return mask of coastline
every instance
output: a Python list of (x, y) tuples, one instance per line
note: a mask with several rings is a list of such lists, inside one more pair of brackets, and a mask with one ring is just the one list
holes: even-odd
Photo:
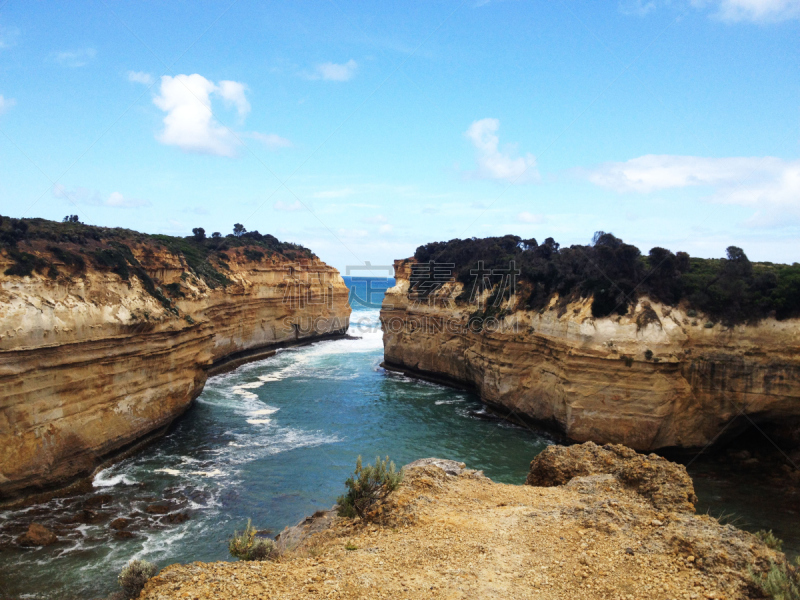
[(350, 337), (346, 329), (338, 332), (306, 337), (298, 340), (269, 344), (259, 348), (243, 352), (237, 352), (214, 363), (206, 369), (206, 378), (183, 410), (168, 423), (121, 448), (99, 457), (100, 462), (91, 472), (78, 475), (66, 485), (59, 485), (51, 489), (36, 492), (7, 500), (0, 501), (0, 510), (9, 510), (21, 508), (48, 501), (57, 498), (86, 493), (92, 490), (92, 481), (99, 472), (139, 452), (168, 433), (174, 426), (194, 405), (195, 401), (201, 394), (208, 378), (228, 373), (243, 365), (265, 359), (274, 356), (278, 349), (304, 346), (323, 341), (331, 341)]

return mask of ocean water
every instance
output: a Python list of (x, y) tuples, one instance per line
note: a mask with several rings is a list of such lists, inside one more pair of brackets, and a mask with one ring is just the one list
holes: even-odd
[[(20, 511), (0, 511), (0, 598), (98, 598), (117, 590), (115, 576), (131, 558), (143, 558), (162, 566), (177, 562), (228, 560), (227, 541), (235, 528), (242, 529), (249, 517), (258, 528), (276, 533), (320, 509), (329, 509), (344, 490), (343, 481), (352, 473), (358, 455), (371, 463), (377, 455), (388, 456), (400, 466), (419, 458), (435, 456), (463, 461), (498, 481), (521, 484), (533, 457), (549, 443), (548, 438), (490, 418), (474, 395), (384, 371), (380, 366), (383, 355), (378, 311), (383, 293), (376, 287), (370, 306), (354, 301), (350, 334), (358, 339), (342, 339), (282, 350), (275, 356), (210, 379), (196, 403), (168, 434), (140, 453), (101, 472), (94, 480), (94, 495), (52, 501)], [(33, 520), (57, 529), (63, 541), (48, 548), (22, 550), (10, 543)], [(87, 497), (108, 493), (112, 499), (99, 509), (98, 523), (72, 523)], [(134, 538), (117, 540), (108, 524), (115, 517), (132, 517)], [(170, 513), (190, 516), (184, 523), (168, 523), (169, 515), (147, 514), (147, 506), (166, 503)], [(360, 289), (360, 298), (366, 298), (363, 281), (349, 284)]]
[[(227, 539), (249, 519), (260, 529), (276, 533), (318, 510), (333, 506), (360, 454), (369, 463), (378, 455), (388, 455), (400, 466), (416, 459), (432, 456), (459, 460), (501, 482), (522, 484), (532, 458), (551, 442), (545, 434), (492, 418), (473, 394), (387, 372), (380, 367), (383, 355), (378, 313), (385, 285), (347, 277), (352, 294), (351, 339), (320, 342), (308, 346), (281, 350), (274, 357), (245, 365), (230, 373), (211, 378), (196, 403), (168, 434), (139, 453), (101, 472), (94, 480), (92, 494), (56, 500), (22, 510), (0, 512), (0, 598), (87, 599), (103, 597), (116, 590), (116, 574), (130, 558), (144, 558), (162, 567), (177, 562), (228, 560)], [(727, 516), (746, 528), (773, 528), (794, 553), (800, 545), (797, 517), (770, 485), (757, 485), (725, 468), (715, 459), (692, 464), (702, 512)], [(48, 548), (20, 549), (12, 542), (34, 520), (58, 531), (61, 542)], [(118, 539), (108, 524), (116, 517), (132, 518), (131, 539)], [(86, 500), (102, 494), (110, 497), (106, 504), (83, 513)], [(162, 506), (169, 514), (153, 514), (152, 506)]]

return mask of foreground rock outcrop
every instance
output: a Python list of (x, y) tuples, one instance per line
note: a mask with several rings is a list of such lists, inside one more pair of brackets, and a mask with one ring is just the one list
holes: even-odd
[[(608, 599), (647, 598), (654, 600), (712, 598), (732, 600), (750, 598), (751, 570), (762, 571), (780, 557), (755, 537), (707, 516), (696, 516), (686, 503), (693, 493), (683, 467), (641, 456), (622, 457), (615, 448), (578, 447), (559, 450), (532, 465), (532, 479), (548, 483), (547, 487), (498, 484), (454, 461), (422, 461), (406, 467), (404, 483), (366, 521), (336, 518), (325, 512), (299, 525), (307, 535), (291, 534), (294, 543), (278, 561), (172, 565), (149, 581), (141, 597), (146, 600), (283, 598), (465, 598)], [(638, 478), (658, 482), (661, 495), (642, 495), (626, 482), (626, 472), (649, 473)], [(575, 475), (564, 483), (565, 473), (588, 452), (601, 459), (591, 475)], [(633, 462), (629, 469), (621, 468), (625, 462)]]
[(215, 240), (193, 245), (181, 238), (148, 236), (126, 231), (39, 222), (23, 229), (3, 230), (3, 241), (12, 240), (0, 257), (0, 504), (64, 486), (90, 473), (110, 458), (135, 449), (137, 444), (163, 431), (201, 391), (209, 374), (273, 352), (277, 347), (345, 334), (349, 323), (348, 291), (339, 273), (305, 250), (276, 252), (257, 242)]
[[(536, 422), (565, 433), (571, 440), (622, 444), (643, 451), (667, 448), (700, 448), (741, 432), (752, 421), (786, 447), (800, 444), (800, 322), (796, 319), (763, 319), (757, 323), (728, 327), (710, 322), (685, 307), (661, 305), (641, 297), (625, 316), (592, 317), (591, 298), (563, 303), (555, 295), (544, 310), (526, 310), (515, 298), (483, 312), (474, 303), (454, 302), (464, 291), (462, 283), (450, 281), (426, 296), (410, 286), (412, 259), (395, 262), (396, 285), (386, 293), (381, 314), (384, 333), (385, 366), (472, 389), (502, 416)], [(478, 301), (490, 306), (488, 290)]]

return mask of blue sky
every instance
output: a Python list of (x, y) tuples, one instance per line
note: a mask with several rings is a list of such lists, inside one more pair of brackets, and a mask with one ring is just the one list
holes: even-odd
[(0, 0), (0, 215), (57, 219), (76, 212), (87, 223), (187, 236), (195, 226), (228, 234), (234, 223), (306, 245), (340, 270), (360, 263), (387, 264), (429, 241), (510, 233), (541, 240), (552, 235), (561, 244), (587, 243), (595, 230), (610, 231), (645, 250), (657, 245), (710, 257), (722, 256), (727, 245), (741, 245), (753, 260), (800, 262), (800, 0), (667, 0), (608, 2), (453, 1), (393, 3), (327, 1), (300, 3), (212, 2), (124, 3), (113, 0), (67, 3)]

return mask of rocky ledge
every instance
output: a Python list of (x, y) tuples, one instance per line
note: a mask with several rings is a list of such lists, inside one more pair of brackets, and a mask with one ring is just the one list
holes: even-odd
[(567, 448), (549, 447), (533, 461), (527, 485), (498, 484), (457, 462), (428, 459), (406, 466), (404, 483), (365, 520), (343, 519), (324, 512), (281, 535), (288, 541), (280, 558), (273, 561), (172, 565), (150, 580), (140, 597), (147, 600), (293, 598), (435, 598), (638, 599), (742, 599), (751, 597), (751, 573), (769, 569), (770, 562), (782, 558), (752, 535), (703, 515), (695, 515), (693, 485), (684, 468), (653, 455), (644, 457), (620, 446), (598, 447), (591, 443)]

